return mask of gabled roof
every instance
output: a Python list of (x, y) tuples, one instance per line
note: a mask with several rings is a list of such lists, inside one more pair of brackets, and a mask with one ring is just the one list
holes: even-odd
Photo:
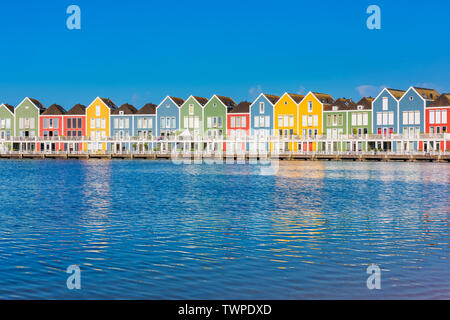
[(44, 115), (62, 115), (66, 114), (66, 110), (62, 107), (60, 105), (54, 104), (52, 105), (41, 114)]
[(398, 100), (402, 98), (402, 96), (407, 92), (403, 90), (402, 90), (386, 88), (387, 91), (393, 96), (394, 96), (394, 98)]
[(10, 112), (14, 114), (14, 107), (12, 105), (6, 104), (1, 104), (0, 107), (3, 106), (5, 106)]
[(137, 110), (137, 114), (156, 114), (156, 105), (152, 103), (146, 103), (138, 112)]
[(109, 108), (113, 110), (117, 109), (117, 107), (113, 101), (108, 98), (100, 98)]
[(229, 113), (249, 113), (251, 103), (246, 101), (242, 101), (244, 102), (241, 102), (230, 110)]
[(319, 93), (315, 92), (312, 92), (317, 99), (323, 104), (330, 104), (334, 103), (334, 99), (328, 94)]
[(442, 93), (439, 98), (429, 104), (428, 107), (450, 107), (450, 93)]
[[(324, 111), (340, 111), (351, 110), (356, 109), (356, 104), (351, 100), (353, 99), (339, 98), (331, 104), (328, 104), (324, 105)], [(335, 109), (337, 110), (332, 110)]]
[(363, 97), (360, 101), (356, 103), (356, 107), (358, 106), (362, 106), (363, 108), (363, 110), (371, 110), (372, 108), (372, 103), (375, 99), (371, 97)]
[(205, 106), (208, 101), (208, 99), (203, 97), (192, 96), (201, 106)]
[(86, 106), (79, 104), (75, 104), (70, 110), (66, 112), (66, 115), (85, 115), (86, 113)]
[(33, 104), (40, 109), (41, 113), (46, 110), (45, 109), (45, 108), (37, 99), (29, 98), (29, 100), (33, 102)]
[(417, 87), (413, 87), (422, 98), (426, 100), (430, 100), (434, 101), (435, 100), (439, 97), (439, 93), (435, 90), (433, 89), (421, 88)]
[(263, 94), (274, 106), (280, 98), (279, 96), (271, 95), (267, 94)]
[(298, 94), (286, 93), (298, 104), (302, 101), (305, 96), (303, 95)]
[(185, 99), (180, 98), (176, 98), (176, 97), (169, 96), (170, 100), (171, 98), (173, 102), (179, 106), (181, 106), (183, 104), (184, 100)]
[(112, 114), (117, 115), (121, 112), (123, 112), (123, 114), (135, 114), (137, 113), (137, 109), (134, 106), (127, 103), (125, 104), (124, 104), (119, 108), (113, 111)]
[(227, 108), (231, 108), (235, 106), (236, 106), (236, 104), (232, 98), (223, 96), (216, 95), (216, 96)]

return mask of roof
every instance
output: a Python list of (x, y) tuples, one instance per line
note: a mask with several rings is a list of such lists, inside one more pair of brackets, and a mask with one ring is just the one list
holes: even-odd
[(206, 103), (208, 102), (208, 99), (203, 97), (201, 97), (193, 96), (193, 97), (197, 102), (203, 106), (207, 104)]
[(179, 106), (180, 106), (184, 103), (184, 99), (180, 98), (175, 98), (177, 97), (168, 96)]
[(236, 106), (236, 104), (232, 98), (223, 96), (218, 96), (217, 94), (217, 97), (223, 104), (229, 108)]
[(62, 107), (61, 106), (56, 104), (52, 104), (51, 106), (42, 113), (42, 115), (62, 115), (66, 114), (66, 110)]
[(356, 104), (351, 100), (353, 99), (341, 98), (333, 102), (335, 103), (325, 105), (324, 107), (324, 111), (340, 111), (351, 110), (356, 109)]
[(388, 90), (397, 100), (401, 99), (401, 98), (405, 93), (407, 91), (402, 90), (386, 88), (386, 90)]
[(152, 103), (146, 103), (138, 112), (137, 110), (137, 114), (156, 114), (156, 105)]
[(39, 108), (41, 113), (46, 110), (45, 109), (45, 108), (37, 99), (29, 98), (29, 100), (31, 100), (36, 106), (37, 107)]
[(3, 105), (8, 109), (9, 109), (11, 113), (14, 113), (14, 109), (15, 109), (12, 105), (6, 104), (1, 104)]
[(274, 106), (276, 103), (280, 98), (279, 96), (271, 95), (267, 94), (263, 94)]
[(137, 109), (134, 106), (127, 103), (126, 103), (121, 106), (121, 107), (117, 109), (112, 112), (113, 115), (117, 115), (121, 112), (123, 112), (123, 114), (135, 114), (137, 113)]
[(371, 110), (372, 108), (372, 103), (374, 100), (374, 98), (370, 97), (363, 97), (360, 101), (356, 103), (356, 107), (358, 106), (362, 106), (363, 108), (361, 109), (366, 110)]
[(428, 100), (435, 100), (439, 97), (439, 93), (435, 90), (433, 89), (421, 88), (417, 87), (413, 87), (422, 97), (423, 99)]
[(442, 93), (439, 98), (429, 104), (428, 107), (450, 107), (450, 93)]
[(246, 101), (242, 101), (244, 102), (241, 102), (230, 110), (229, 113), (249, 113), (249, 111), (251, 103)]
[(297, 104), (301, 102), (303, 100), (304, 96), (304, 95), (295, 94), (287, 93)]
[(66, 115), (85, 115), (86, 113), (86, 106), (79, 104), (75, 104), (70, 110), (66, 112)]
[(322, 104), (330, 104), (334, 103), (334, 99), (328, 94), (319, 93), (315, 92), (312, 92), (316, 97)]
[(100, 98), (109, 108), (114, 110), (117, 109), (117, 106), (115, 105), (113, 101), (108, 98)]

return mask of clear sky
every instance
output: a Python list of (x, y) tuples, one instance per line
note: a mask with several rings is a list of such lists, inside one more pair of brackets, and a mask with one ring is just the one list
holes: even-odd
[[(94, 0), (22, 1), (0, 1), (0, 102), (16, 105), (26, 96), (38, 99), (46, 106), (56, 102), (69, 110), (76, 102), (88, 105), (96, 96), (109, 97), (118, 105), (128, 102), (139, 108), (147, 102), (159, 103), (167, 95), (185, 98), (192, 94), (209, 98), (214, 94), (230, 96), (237, 101), (253, 99), (260, 91), (279, 95), (284, 92), (303, 93), (310, 91), (329, 93), (334, 97), (352, 97), (357, 100), (363, 95), (376, 95), (383, 86), (406, 89), (411, 85), (433, 87), (440, 92), (450, 92), (450, 0), (412, 0), (366, 1), (359, 0), (285, 1), (246, 0), (208, 1), (98, 1)], [(75, 4), (81, 8), (81, 30), (68, 30), (66, 26), (67, 6)], [(381, 8), (381, 30), (368, 30), (366, 8), (374, 3)]]

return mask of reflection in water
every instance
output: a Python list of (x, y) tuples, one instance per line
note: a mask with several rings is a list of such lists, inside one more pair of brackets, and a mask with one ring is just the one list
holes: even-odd
[[(0, 174), (9, 184), (0, 184), (0, 251), (2, 283), (0, 287), (0, 298), (76, 298), (209, 299), (387, 298), (450, 298), (449, 250), (449, 166), (444, 164), (331, 162), (280, 162), (278, 174), (269, 176), (258, 175), (259, 165), (240, 164), (230, 165), (175, 165), (170, 162), (145, 161), (1, 161)], [(377, 263), (382, 269), (383, 289), (377, 292), (366, 290), (367, 265)], [(77, 263), (82, 269), (82, 291), (66, 290), (66, 267)], [(27, 197), (23, 199), (23, 190), (28, 190)]]

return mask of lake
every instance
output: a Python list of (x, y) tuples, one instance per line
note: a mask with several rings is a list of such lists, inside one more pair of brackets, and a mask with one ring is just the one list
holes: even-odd
[[(450, 299), (450, 218), (450, 165), (445, 163), (281, 162), (274, 175), (260, 175), (260, 164), (218, 164), (178, 165), (168, 161), (144, 161), (1, 160), (0, 165), (0, 299), (401, 299)], [(69, 290), (66, 285), (68, 265), (78, 265), (81, 270), (81, 290)], [(381, 289), (369, 290), (366, 283), (368, 276), (367, 267), (374, 263), (381, 269)]]

